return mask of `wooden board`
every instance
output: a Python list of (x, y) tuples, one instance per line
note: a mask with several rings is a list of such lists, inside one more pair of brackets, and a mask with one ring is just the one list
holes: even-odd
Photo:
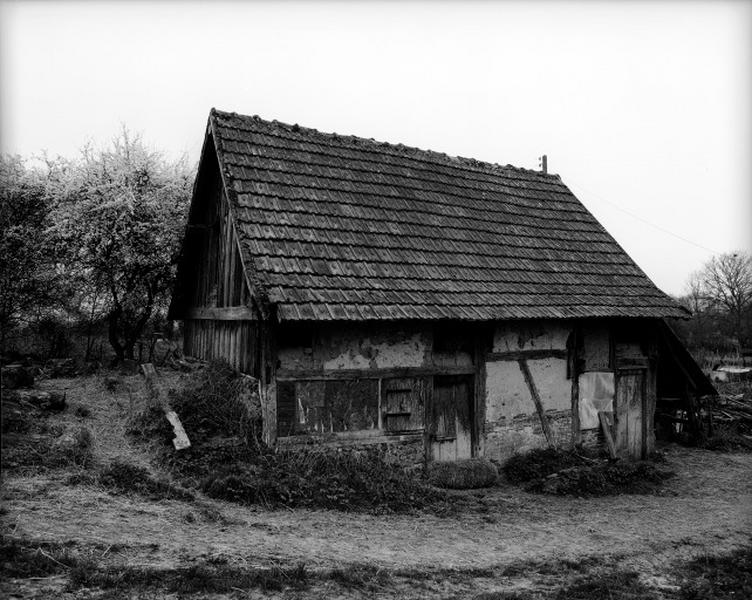
[(393, 432), (422, 430), (425, 425), (425, 400), (427, 392), (428, 380), (424, 378), (392, 378), (382, 380), (381, 389), (381, 405), (383, 430)]
[(450, 377), (444, 376), (438, 376), (434, 378), (434, 383), (429, 431), (430, 444), (429, 455), (432, 460), (439, 461), (450, 461), (473, 457), (473, 408), (474, 398), (472, 378), (459, 376)]
[(613, 459), (617, 458), (617, 453), (615, 444), (612, 433), (612, 421), (611, 423), (612, 414), (599, 410), (598, 415), (601, 427), (609, 452), (610, 457)]
[(614, 441), (618, 456), (636, 459), (643, 458), (644, 438), (644, 430), (642, 422), (644, 412), (645, 396), (645, 371), (641, 369), (617, 370), (616, 384), (615, 413), (615, 437)]

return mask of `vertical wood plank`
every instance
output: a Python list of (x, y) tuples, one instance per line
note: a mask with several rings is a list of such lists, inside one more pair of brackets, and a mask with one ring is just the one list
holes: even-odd
[(224, 253), (223, 254), (224, 242), (225, 219), (224, 210), (224, 196), (222, 193), (219, 214), (219, 228), (216, 245), (217, 249), (217, 258), (216, 263), (217, 267), (216, 282), (216, 306), (223, 306), (224, 280), (223, 275)]
[(229, 261), (230, 261), (228, 272), (228, 305), (230, 306), (235, 305), (236, 285), (236, 271), (237, 265), (236, 254), (234, 225), (229, 222), (228, 231), (229, 229), (228, 244)]
[(230, 264), (230, 254), (229, 250), (230, 246), (230, 232), (231, 234), (229, 207), (229, 203), (225, 195), (223, 195), (224, 205), (225, 205), (224, 218), (224, 222), (223, 257), (223, 268), (222, 272), (223, 284), (223, 294), (222, 296), (223, 306), (229, 306), (229, 290), (230, 276), (229, 272)]
[(629, 402), (628, 398), (629, 388), (629, 382), (627, 381), (625, 372), (618, 370), (616, 374), (615, 389), (614, 425), (615, 435), (614, 443), (616, 447), (617, 455), (623, 457), (627, 455), (628, 451), (628, 412)]
[(629, 418), (628, 425), (629, 447), (629, 454), (631, 458), (639, 459), (642, 458), (642, 450), (643, 446), (642, 431), (643, 399), (644, 375), (642, 371), (631, 373), (631, 393), (629, 397)]

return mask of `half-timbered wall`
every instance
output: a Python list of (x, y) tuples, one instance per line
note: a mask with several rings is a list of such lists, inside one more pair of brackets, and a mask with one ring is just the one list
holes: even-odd
[(286, 443), (312, 438), (359, 442), (416, 441), (428, 460), (452, 460), (474, 455), (503, 460), (515, 453), (547, 446), (566, 448), (578, 443), (605, 444), (598, 413), (604, 411), (612, 418), (611, 436), (623, 454), (638, 458), (652, 448), (655, 372), (650, 366), (648, 329), (611, 320), (553, 321), (515, 321), (464, 327), (417, 323), (404, 325), (324, 324), (317, 326), (283, 326), (279, 332), (275, 434)]
[(502, 461), (515, 453), (549, 445), (564, 447), (571, 446), (573, 439), (572, 406), (572, 384), (568, 367), (568, 343), (575, 326), (565, 321), (521, 321), (499, 323), (495, 328), (491, 352), (487, 355), (486, 378), (485, 456)]
[(499, 323), (495, 330), (492, 350), (486, 357), (486, 417), (484, 425), (485, 456), (503, 461), (513, 454), (547, 446), (566, 448), (574, 444), (607, 445), (600, 414), (605, 413), (606, 424), (617, 454), (639, 459), (653, 448), (653, 417), (655, 409), (655, 364), (651, 328), (644, 322), (601, 319), (580, 321), (524, 321)]

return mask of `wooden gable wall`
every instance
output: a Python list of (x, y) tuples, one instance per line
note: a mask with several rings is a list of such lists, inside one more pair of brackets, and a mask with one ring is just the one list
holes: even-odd
[(226, 360), (235, 368), (247, 374), (258, 376), (258, 316), (243, 268), (236, 230), (231, 217), (231, 209), (224, 190), (211, 138), (208, 138), (201, 164), (191, 210), (180, 277), (181, 283), (179, 312), (184, 320), (184, 352), (188, 355), (207, 360), (221, 358)]

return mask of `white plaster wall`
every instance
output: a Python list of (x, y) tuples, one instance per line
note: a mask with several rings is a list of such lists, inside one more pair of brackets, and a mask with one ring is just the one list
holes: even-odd
[(566, 342), (572, 328), (562, 321), (540, 320), (539, 321), (513, 322), (503, 322), (497, 325), (493, 340), (493, 352), (505, 352), (523, 350), (546, 349), (566, 349)]
[(565, 410), (571, 408), (571, 380), (567, 379), (567, 363), (565, 359), (556, 358), (527, 360), (533, 380), (539, 392), (544, 410)]
[(321, 364), (324, 370), (381, 368), (425, 367), (430, 349), (430, 333), (423, 329), (413, 329), (409, 331), (397, 326), (385, 325), (378, 327), (355, 327), (343, 330), (329, 332), (322, 336), (321, 343), (316, 352), (321, 358)]
[(314, 368), (314, 362), (313, 353), (311, 348), (296, 347), (278, 348), (278, 358), (281, 368), (288, 369), (310, 369)]
[[(509, 419), (519, 415), (529, 415), (536, 414), (536, 408), (523, 374), (517, 360), (487, 362), (486, 367), (486, 421), (495, 422), (502, 418)], [(527, 360), (530, 372), (539, 394), (544, 410), (565, 410), (571, 408), (571, 381), (566, 378), (566, 360), (557, 358)]]
[(486, 421), (495, 422), (503, 418), (512, 418), (517, 415), (535, 413), (535, 408), (517, 361), (495, 361), (486, 363)]
[(417, 367), (424, 366), (427, 352), (427, 342), (421, 333), (416, 333), (408, 338), (398, 341), (384, 341), (373, 344), (373, 358), (376, 368), (411, 367)]

